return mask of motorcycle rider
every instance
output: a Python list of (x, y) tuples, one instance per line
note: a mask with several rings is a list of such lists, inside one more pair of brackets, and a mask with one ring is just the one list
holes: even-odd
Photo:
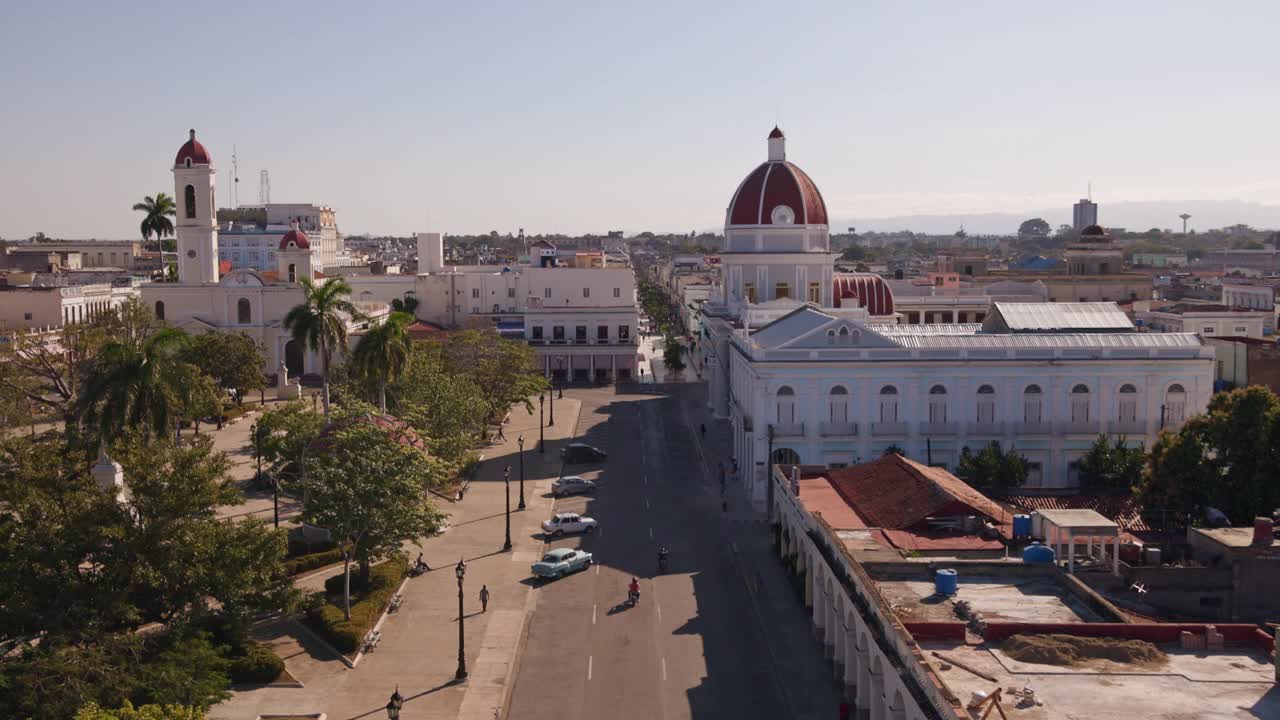
[(633, 576), (628, 586), (629, 596), (630, 597), (638, 598), (639, 594), (639, 586), (638, 579)]
[(661, 546), (658, 552), (658, 565), (664, 572), (668, 565), (668, 558), (669, 554), (665, 546)]

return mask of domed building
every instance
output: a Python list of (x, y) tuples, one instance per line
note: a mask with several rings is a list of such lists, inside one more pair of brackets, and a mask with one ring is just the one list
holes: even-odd
[[(211, 154), (190, 129), (188, 140), (178, 149), (172, 169), (177, 209), (175, 221), (177, 282), (153, 282), (141, 286), (141, 300), (168, 324), (195, 333), (217, 330), (235, 331), (251, 337), (263, 347), (266, 357), (265, 375), (286, 375), (294, 381), (301, 375), (320, 372), (320, 357), (293, 341), (283, 322), (284, 315), (303, 300), (301, 279), (321, 280), (317, 250), (295, 220), (278, 244), (275, 270), (236, 269), (225, 272), (220, 268), (215, 195), (216, 170)], [(374, 320), (390, 313), (386, 303), (364, 303), (361, 309)], [(348, 332), (354, 336), (368, 326), (369, 320), (349, 323)], [(281, 387), (281, 396), (290, 395)]]
[[(890, 287), (878, 274), (836, 273), (829, 243), (829, 211), (814, 180), (787, 158), (784, 133), (776, 127), (767, 137), (767, 157), (737, 185), (726, 208), (720, 284), (702, 306), (701, 338), (710, 413), (731, 422), (734, 454), (747, 499), (763, 509), (773, 486), (766, 471), (770, 464), (844, 466), (879, 457), (891, 446), (923, 464), (954, 468), (964, 448), (975, 450), (994, 442), (1019, 451), (1032, 466), (1028, 487), (1062, 489), (1076, 486), (1075, 465), (1101, 432), (1144, 445), (1205, 407), (1212, 391), (1214, 352), (1193, 333), (1141, 333), (1113, 302), (995, 302), (980, 323), (904, 324)], [(1105, 273), (1120, 264), (1110, 237), (1100, 228), (1085, 231), (1075, 246), (1089, 273)]]

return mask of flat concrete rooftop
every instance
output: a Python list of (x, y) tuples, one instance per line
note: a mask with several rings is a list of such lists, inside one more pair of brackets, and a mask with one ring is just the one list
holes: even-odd
[[(934, 672), (965, 705), (976, 690), (990, 694), (996, 687), (1004, 688), (1002, 707), (1011, 720), (1047, 720), (1051, 718), (1088, 718), (1092, 720), (1126, 720), (1156, 718), (1164, 720), (1194, 720), (1280, 718), (1280, 687), (1273, 682), (1273, 666), (1261, 651), (1229, 646), (1225, 651), (1206, 654), (1161, 644), (1169, 659), (1161, 666), (1138, 666), (1101, 660), (1075, 666), (1046, 665), (1018, 662), (990, 647), (928, 641), (920, 645)], [(1011, 693), (1029, 686), (1042, 705), (1019, 704), (1019, 698)], [(932, 655), (934, 651), (996, 679), (994, 683)]]
[(877, 580), (877, 588), (903, 622), (934, 621), (961, 621), (954, 611), (955, 601), (967, 600), (972, 609), (989, 621), (1052, 623), (1104, 622), (1108, 620), (1100, 617), (1067, 589), (1051, 578), (974, 576), (961, 573), (957, 594), (949, 598), (936, 596), (933, 581)]

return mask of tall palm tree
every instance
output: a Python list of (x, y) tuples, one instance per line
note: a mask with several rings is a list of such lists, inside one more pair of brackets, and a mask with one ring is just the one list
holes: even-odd
[(160, 191), (155, 197), (145, 196), (143, 202), (134, 204), (133, 210), (146, 213), (140, 224), (140, 230), (144, 241), (148, 241), (153, 234), (157, 237), (157, 241), (162, 243), (163, 239), (174, 234), (174, 225), (169, 218), (176, 216), (176, 203), (174, 198)]
[(379, 407), (384, 414), (387, 410), (386, 395), (386, 386), (400, 375), (408, 363), (412, 347), (407, 328), (414, 318), (409, 313), (394, 312), (383, 322), (370, 328), (357, 344), (352, 357), (352, 367), (362, 378), (378, 383)]
[(100, 351), (84, 384), (79, 403), (81, 417), (87, 425), (95, 426), (103, 440), (110, 441), (122, 433), (128, 427), (136, 427), (158, 436), (171, 430), (179, 408), (185, 404), (186, 390), (198, 380), (189, 365), (181, 360), (180, 353), (188, 341), (187, 333), (175, 328), (162, 328), (139, 344), (119, 339), (106, 344)]
[(311, 279), (303, 278), (300, 282), (304, 292), (304, 301), (290, 310), (284, 318), (284, 327), (290, 331), (294, 341), (320, 355), (322, 366), (323, 408), (326, 420), (330, 414), (330, 393), (329, 378), (332, 353), (335, 348), (345, 347), (347, 343), (347, 331), (346, 326), (348, 319), (359, 319), (364, 317), (349, 299), (352, 289), (343, 279), (331, 279), (321, 284), (314, 283)]

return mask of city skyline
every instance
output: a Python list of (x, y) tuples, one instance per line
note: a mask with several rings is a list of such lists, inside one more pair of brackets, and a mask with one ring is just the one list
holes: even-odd
[[(903, 9), (813, 4), (783, 10), (760, 4), (618, 9), (589, 6), (424, 9), (406, 3), (383, 6), (376, 14), (334, 5), (303, 14), (287, 3), (260, 10), (237, 5), (213, 16), (182, 8), (160, 16), (141, 5), (12, 7), (0, 36), (0, 57), (15, 71), (4, 84), (13, 111), (0, 118), (7, 138), (0, 184), (0, 236), (136, 237), (134, 201), (169, 187), (165, 157), (193, 126), (215, 157), (221, 206), (231, 206), (232, 147), (239, 158), (240, 202), (256, 202), (259, 169), (270, 169), (274, 201), (331, 204), (344, 232), (400, 234), (429, 229), (460, 233), (525, 230), (533, 233), (704, 230), (718, 227), (734, 181), (764, 158), (764, 136), (776, 122), (788, 133), (790, 154), (823, 188), (835, 225), (902, 216), (1029, 212), (1072, 204), (1091, 180), (1106, 224), (1108, 207), (1127, 202), (1240, 201), (1262, 205), (1264, 222), (1280, 194), (1280, 180), (1267, 172), (1280, 158), (1267, 130), (1280, 104), (1272, 92), (1264, 33), (1280, 11), (1262, 2), (1229, 7), (1080, 4), (1066, 17), (1050, 9), (997, 4)], [(170, 50), (169, 27), (182, 27), (180, 48)]]

